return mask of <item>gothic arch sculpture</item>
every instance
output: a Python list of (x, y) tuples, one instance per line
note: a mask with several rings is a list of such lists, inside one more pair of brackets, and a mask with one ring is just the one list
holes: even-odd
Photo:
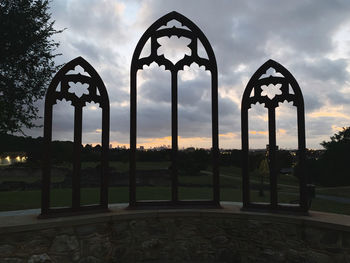
[[(186, 204), (194, 205), (219, 206), (219, 181), (218, 158), (219, 154), (218, 141), (218, 86), (217, 65), (215, 56), (212, 48), (208, 40), (201, 30), (191, 21), (184, 16), (176, 12), (171, 12), (154, 22), (145, 32), (140, 39), (135, 49), (132, 59), (130, 77), (131, 92), (130, 139), (130, 177), (129, 206), (132, 207), (148, 205), (164, 205), (169, 206), (188, 205)], [(172, 163), (171, 178), (172, 197), (170, 201), (162, 202), (144, 202), (136, 201), (136, 134), (137, 100), (136, 96), (137, 92), (137, 74), (138, 70), (142, 70), (144, 65), (150, 65), (153, 61), (171, 72), (171, 113), (172, 123), (171, 127), (172, 145), (172, 155), (171, 159)], [(178, 88), (177, 84), (178, 78), (178, 72), (186, 66), (190, 66), (192, 63), (196, 63), (200, 66), (204, 66), (206, 70), (211, 71), (212, 123), (212, 145), (213, 167), (213, 200), (201, 201), (182, 201), (178, 199), (177, 153), (178, 151)], [(180, 60), (174, 64), (163, 55), (158, 55), (157, 50), (160, 46), (157, 39), (164, 36), (169, 37), (174, 36), (181, 37), (185, 37), (191, 40), (188, 46), (191, 50), (191, 55), (186, 55)], [(140, 59), (141, 51), (149, 39), (151, 46), (151, 51), (149, 56)], [(169, 28), (161, 28), (173, 20), (179, 22), (187, 28), (179, 28), (175, 27)], [(198, 40), (202, 43), (208, 58), (203, 58), (198, 55)]]
[[(247, 85), (243, 95), (241, 106), (241, 126), (242, 146), (243, 162), (242, 166), (243, 176), (243, 209), (255, 209), (270, 210), (274, 211), (283, 210), (301, 212), (307, 212), (309, 204), (307, 181), (307, 176), (304, 172), (305, 154), (305, 129), (304, 106), (304, 102), (301, 90), (297, 82), (290, 72), (280, 64), (272, 60), (268, 60), (253, 75)], [(277, 196), (277, 174), (275, 161), (276, 155), (276, 131), (275, 110), (283, 101), (292, 102), (297, 110), (298, 151), (299, 163), (299, 206), (292, 206), (279, 204)], [(248, 156), (249, 152), (248, 119), (248, 110), (254, 103), (263, 103), (268, 110), (269, 148), (269, 155), (268, 159), (270, 174), (270, 204), (258, 204), (250, 202), (250, 194), (249, 161)], [(281, 94), (277, 94), (272, 98), (262, 95), (262, 86), (281, 84)], [(274, 69), (276, 73), (280, 73), (282, 76), (271, 76), (263, 77), (269, 68)]]
[[(85, 60), (81, 57), (77, 57), (68, 63), (58, 71), (52, 80), (47, 91), (45, 99), (44, 128), (44, 149), (43, 168), (41, 217), (51, 217), (65, 215), (85, 213), (91, 211), (95, 212), (100, 211), (107, 211), (108, 207), (108, 170), (109, 124), (109, 118), (110, 110), (108, 94), (103, 81), (93, 67)], [(52, 122), (53, 114), (53, 106), (57, 101), (63, 99), (70, 101), (74, 109), (74, 137), (72, 187), (72, 206), (68, 208), (50, 208), (51, 163)], [(82, 144), (82, 120), (83, 108), (87, 102), (92, 102), (99, 103), (100, 108), (102, 108), (102, 143), (101, 166), (101, 180), (100, 203), (97, 205), (85, 206), (81, 206), (80, 201), (81, 146)], [(77, 83), (88, 84), (88, 94), (83, 94), (79, 97), (74, 93), (69, 92), (69, 82)], [(69, 71), (74, 70), (76, 66), (80, 66), (87, 74), (69, 74)]]

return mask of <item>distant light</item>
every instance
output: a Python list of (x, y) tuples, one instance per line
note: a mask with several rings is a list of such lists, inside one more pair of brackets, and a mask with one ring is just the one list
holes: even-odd
[(10, 156), (7, 156), (6, 159), (9, 163), (10, 161)]
[(21, 161), (21, 157), (19, 156), (17, 156), (16, 159), (17, 161)]

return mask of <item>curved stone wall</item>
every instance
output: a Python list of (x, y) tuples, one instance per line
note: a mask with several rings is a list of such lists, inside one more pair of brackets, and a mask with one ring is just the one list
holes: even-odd
[(0, 262), (202, 262), (318, 262), (350, 262), (350, 216), (311, 212), (309, 216), (294, 216), (245, 212), (240, 211), (239, 206), (227, 205), (222, 209), (202, 210), (129, 210), (121, 208), (112, 208), (110, 213), (41, 220), (37, 219), (35, 215), (24, 215), (0, 216)]

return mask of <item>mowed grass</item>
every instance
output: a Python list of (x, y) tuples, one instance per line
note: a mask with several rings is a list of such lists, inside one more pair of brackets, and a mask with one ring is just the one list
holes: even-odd
[(318, 187), (316, 188), (317, 192), (317, 194), (328, 195), (340, 197), (350, 198), (350, 186), (345, 186), (343, 187)]
[[(22, 191), (0, 192), (0, 211), (5, 211), (25, 209), (38, 208), (40, 207), (41, 191), (35, 190), (37, 191)], [(167, 200), (167, 196), (169, 195), (170, 189), (169, 187), (137, 187), (137, 198), (140, 200)], [(63, 207), (71, 205), (71, 189), (51, 189), (51, 201), (52, 207)], [(207, 187), (196, 188), (192, 187), (187, 188), (179, 187), (179, 194), (185, 199), (204, 199), (211, 193), (212, 189)], [(129, 199), (129, 191), (128, 187), (109, 187), (109, 203), (128, 203)], [(84, 205), (93, 204), (98, 202), (100, 192), (98, 188), (83, 188), (81, 191), (81, 204)]]
[[(41, 193), (40, 191), (15, 191), (11, 192), (0, 192), (0, 211), (4, 211), (40, 208)], [(343, 204), (336, 202), (317, 198), (313, 200), (311, 210), (345, 214), (350, 215), (350, 204)], [(169, 200), (170, 187), (137, 187), (137, 200)], [(181, 200), (211, 199), (212, 195), (212, 188), (206, 187), (179, 187), (179, 195)], [(63, 207), (71, 205), (71, 189), (52, 189), (52, 207)], [(129, 190), (128, 187), (111, 187), (109, 190), (109, 203), (128, 203)], [(221, 188), (220, 193), (222, 201), (227, 201), (242, 202), (242, 193), (240, 188)], [(83, 188), (81, 193), (82, 201), (82, 205), (94, 204), (98, 202), (99, 198), (99, 189), (95, 188)], [(252, 199), (257, 202), (269, 202), (269, 196), (266, 192), (264, 197), (260, 197), (257, 191), (252, 191)], [(284, 203), (288, 203), (290, 199), (290, 195), (286, 194), (280, 194), (279, 197), (280, 202)]]
[[(212, 175), (210, 167), (200, 176), (179, 176), (179, 199), (184, 200), (212, 199)], [(0, 211), (16, 210), (36, 208), (40, 208), (41, 191), (37, 190), (31, 191), (22, 191), (0, 192)], [(229, 167), (220, 167), (221, 201), (242, 202), (242, 182), (241, 169), (236, 167), (231, 166)], [(284, 203), (289, 203), (298, 199), (298, 181), (294, 176), (288, 175), (280, 175), (278, 179), (279, 202)], [(146, 187), (137, 187), (137, 200), (169, 200), (171, 196), (171, 188), (166, 186)], [(339, 203), (339, 202), (315, 198), (313, 200), (311, 210), (346, 214), (350, 215), (350, 204)], [(71, 205), (71, 189), (53, 189), (51, 192), (51, 202), (53, 207), (62, 207)], [(128, 203), (129, 199), (129, 191), (128, 187), (109, 187), (109, 203)], [(350, 198), (350, 187), (339, 187), (332, 188), (316, 187), (316, 193), (318, 194)], [(81, 201), (82, 205), (93, 204), (98, 203), (100, 192), (98, 188), (83, 188), (81, 191)], [(144, 170), (168, 169), (170, 162), (137, 162), (137, 169)], [(252, 189), (250, 198), (256, 202), (269, 202), (269, 194), (268, 190), (263, 191), (265, 195), (261, 197), (256, 189)], [(39, 177), (32, 177), (21, 177), (1, 178), (0, 181), (22, 181), (33, 182), (41, 178)], [(129, 169), (129, 163), (119, 162), (110, 162), (110, 166), (114, 167), (119, 172), (127, 172)], [(251, 173), (251, 182), (256, 185), (260, 184), (260, 176), (256, 173)], [(97, 162), (83, 162), (83, 168), (92, 167), (96, 167)], [(60, 181), (65, 178), (62, 176), (52, 177), (53, 181)], [(268, 185), (268, 178), (264, 178), (265, 185)], [(69, 165), (64, 164), (63, 167), (70, 168)]]
[[(14, 191), (10, 192), (0, 192), (0, 211), (7, 211), (14, 210), (38, 208), (40, 207), (41, 191)], [(169, 194), (171, 191), (170, 187), (137, 187), (137, 200), (169, 200)], [(187, 200), (210, 199), (212, 198), (212, 188), (206, 187), (179, 187), (179, 195), (181, 200)], [(51, 197), (52, 207), (63, 207), (71, 205), (71, 189), (53, 189), (51, 192)], [(128, 187), (109, 187), (109, 203), (128, 203), (129, 199), (129, 191)], [(81, 188), (82, 205), (95, 204), (99, 199), (99, 194), (100, 192), (98, 188)], [(229, 201), (241, 201), (241, 191), (237, 189), (221, 189), (221, 199)]]
[[(143, 170), (164, 169), (168, 169), (169, 165), (170, 166), (171, 162), (167, 161), (163, 161), (165, 162), (136, 162), (136, 169)], [(114, 168), (118, 172), (125, 172), (129, 171), (129, 162), (109, 161), (109, 166)], [(97, 162), (83, 162), (82, 165), (82, 169), (89, 168), (94, 168), (101, 163)], [(72, 163), (68, 163), (66, 162), (58, 165), (56, 165), (56, 167), (63, 168), (72, 169)]]

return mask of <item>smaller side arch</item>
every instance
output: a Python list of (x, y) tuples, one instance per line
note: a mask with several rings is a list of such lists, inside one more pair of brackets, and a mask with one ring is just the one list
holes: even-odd
[[(105, 86), (102, 80), (96, 71), (86, 60), (81, 57), (77, 57), (62, 67), (53, 78), (48, 88), (45, 98), (44, 129), (44, 149), (42, 179), (42, 194), (41, 213), (40, 218), (51, 217), (70, 214), (77, 214), (88, 211), (106, 211), (108, 208), (108, 160), (110, 108), (108, 94)], [(74, 109), (74, 151), (72, 185), (72, 206), (69, 208), (50, 208), (51, 159), (51, 152), (53, 107), (57, 100), (63, 100), (70, 101)], [(91, 206), (80, 206), (80, 199), (81, 148), (82, 142), (82, 116), (83, 108), (87, 102), (97, 102), (102, 110), (102, 143), (101, 166), (101, 181), (100, 204)], [(83, 94), (81, 97), (69, 91), (69, 82), (77, 83), (88, 84), (88, 94)], [(84, 70), (83, 74), (70, 74), (69, 72), (74, 70), (78, 65)], [(60, 90), (56, 89), (60, 84)]]
[[(247, 85), (243, 94), (241, 105), (241, 133), (243, 161), (242, 165), (243, 187), (243, 209), (257, 209), (277, 211), (281, 210), (299, 212), (308, 212), (309, 198), (307, 192), (307, 176), (304, 171), (305, 161), (305, 129), (304, 102), (301, 90), (297, 82), (291, 73), (279, 63), (270, 59), (261, 66), (252, 76)], [(276, 131), (275, 110), (279, 104), (285, 101), (292, 102), (297, 109), (298, 153), (300, 169), (298, 169), (299, 175), (299, 206), (288, 206), (279, 204), (277, 196), (277, 174), (275, 161), (276, 155)], [(269, 156), (268, 156), (270, 175), (270, 204), (260, 204), (252, 203), (250, 197), (249, 155), (249, 141), (248, 112), (251, 106), (257, 103), (264, 104), (268, 110), (269, 142)], [(276, 94), (271, 98), (262, 94), (262, 85), (280, 84), (280, 94)], [(282, 76), (273, 76), (266, 73), (270, 68)]]

